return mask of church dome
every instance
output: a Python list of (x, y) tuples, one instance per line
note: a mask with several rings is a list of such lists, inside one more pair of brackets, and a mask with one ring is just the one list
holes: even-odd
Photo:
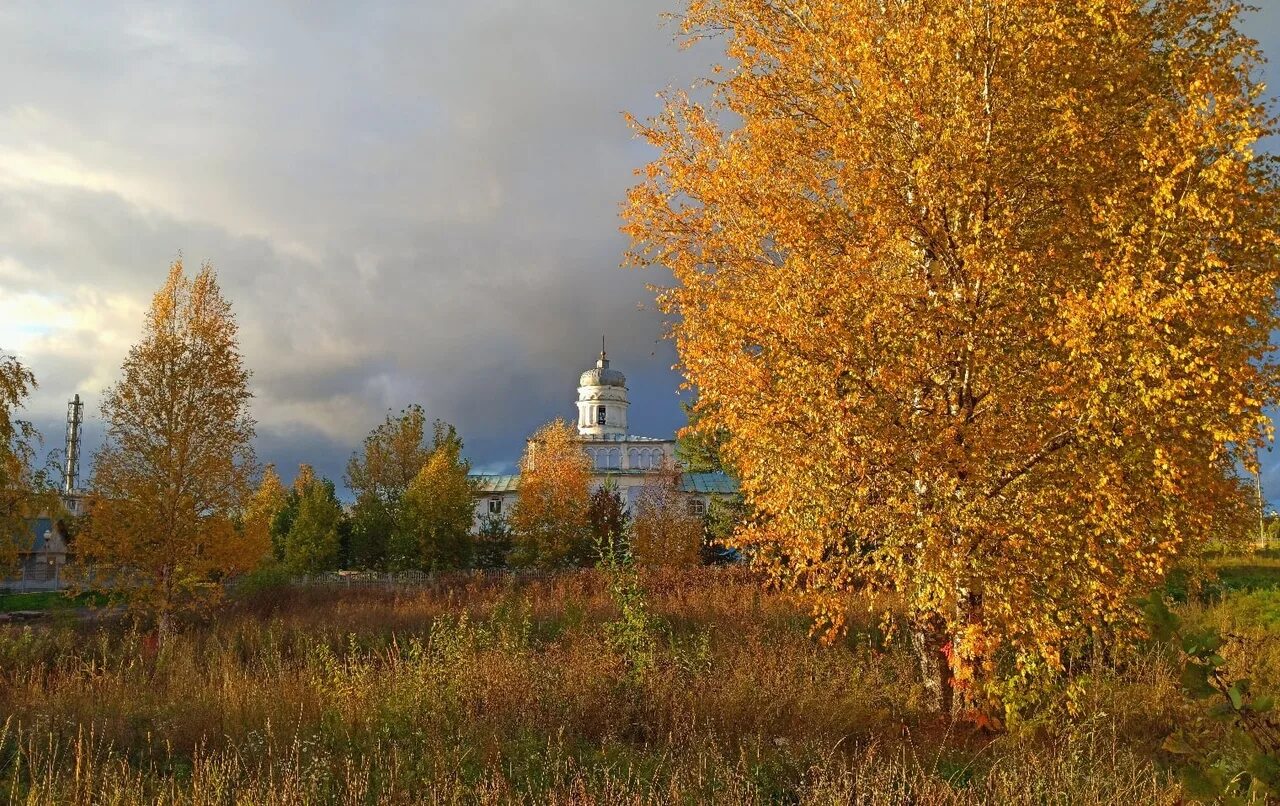
[(604, 386), (626, 388), (626, 378), (622, 372), (610, 368), (606, 354), (602, 351), (595, 368), (585, 371), (580, 377), (579, 385), (583, 387), (592, 386)]
[(581, 437), (589, 440), (612, 439), (624, 439), (627, 433), (627, 412), (629, 404), (625, 375), (621, 372), (611, 368), (602, 340), (600, 355), (595, 367), (580, 375), (577, 405), (578, 411), (578, 432)]

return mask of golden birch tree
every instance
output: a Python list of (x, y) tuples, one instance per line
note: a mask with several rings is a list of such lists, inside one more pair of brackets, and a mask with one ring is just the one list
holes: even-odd
[(591, 556), (590, 492), (590, 462), (574, 428), (564, 420), (558, 418), (540, 429), (530, 438), (520, 464), (520, 495), (511, 515), (514, 547), (511, 560), (513, 565), (553, 568), (587, 564)]
[(173, 615), (185, 608), (199, 606), (220, 594), (222, 576), (252, 567), (260, 558), (236, 522), (248, 498), (255, 467), (253, 448), (254, 423), (249, 413), (248, 371), (243, 367), (232, 309), (221, 293), (212, 267), (206, 264), (192, 277), (187, 276), (180, 259), (172, 264), (166, 281), (153, 298), (141, 340), (129, 350), (119, 381), (107, 390), (100, 410), (106, 426), (106, 442), (94, 458), (89, 520), (75, 547), (82, 563), (92, 568), (91, 585), (119, 590), (139, 607), (155, 614), (162, 637), (169, 632)]
[(273, 464), (269, 464), (264, 468), (261, 480), (250, 498), (245, 510), (242, 526), (245, 535), (247, 555), (257, 561), (270, 556), (272, 552), (272, 539), (271, 532), (274, 519), (286, 507), (288, 494)]
[(627, 199), (625, 228), (634, 239), (630, 263), (670, 267), (676, 282), (659, 296), (706, 428), (724, 430), (723, 457), (736, 468), (755, 521), (739, 542), (784, 584), (807, 592), (830, 635), (843, 627), (842, 593), (853, 588), (899, 591), (907, 601), (935, 704), (947, 708), (955, 683), (974, 693), (1000, 652), (1023, 670), (1059, 667), (1062, 649), (1091, 631), (1131, 624), (1133, 600), (1214, 535), (1233, 536), (1246, 500), (1240, 472), (1271, 433), (1263, 408), (1276, 399), (1276, 370), (1267, 339), (1276, 326), (1277, 198), (1275, 166), (1254, 149), (1275, 127), (1255, 76), (1262, 54), (1238, 29), (1239, 5), (1227, 0), (694, 0), (682, 20), (684, 33), (724, 46), (704, 100), (669, 92), (658, 118), (634, 125), (659, 152)]

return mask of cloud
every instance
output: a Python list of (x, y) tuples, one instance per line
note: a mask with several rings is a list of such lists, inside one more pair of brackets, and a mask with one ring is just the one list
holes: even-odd
[(556, 414), (572, 416), (577, 373), (592, 363), (600, 333), (609, 334), (611, 354), (632, 379), (635, 430), (666, 435), (680, 423), (670, 349), (656, 313), (635, 308), (652, 297), (643, 286), (657, 277), (619, 271), (618, 204), (644, 154), (622, 122), (621, 111), (653, 112), (655, 90), (691, 80), (697, 60), (675, 48), (659, 19), (662, 3), (494, 2), (20, 4), (0, 10), (0, 45), (11, 68), (0, 77), (0, 343), (23, 354), (42, 382), (27, 411), (58, 444), (65, 400), (76, 391), (88, 398), (90, 414), (140, 331), (142, 312), (174, 256), (213, 263), (238, 316), (246, 360), (252, 369), (260, 453), (286, 468), (306, 460), (338, 479), (346, 457), (384, 413), (414, 402), (458, 426), (477, 465), (510, 466), (532, 428)]
[[(80, 391), (92, 413), (140, 329), (142, 313), (174, 256), (212, 261), (237, 314), (254, 388), (260, 453), (286, 470), (307, 460), (335, 479), (364, 434), (386, 414), (414, 401), (459, 427), (476, 466), (510, 467), (531, 430), (554, 415), (572, 416), (577, 373), (592, 363), (600, 334), (607, 334), (613, 359), (631, 380), (633, 431), (667, 435), (681, 423), (671, 345), (660, 340), (662, 328), (644, 285), (664, 278), (617, 269), (626, 240), (617, 232), (619, 201), (650, 153), (625, 127), (620, 112), (653, 113), (660, 88), (689, 85), (715, 54), (677, 49), (658, 14), (680, 4), (669, 0), (519, 2), (515, 0), (196, 2), (52, 2), (0, 5), (0, 46), (8, 69), (0, 72), (0, 347), (19, 350), (42, 382), (27, 411), (58, 444), (66, 398)], [(1248, 23), (1275, 50), (1280, 12), (1268, 6)], [(91, 420), (88, 442), (101, 433)]]

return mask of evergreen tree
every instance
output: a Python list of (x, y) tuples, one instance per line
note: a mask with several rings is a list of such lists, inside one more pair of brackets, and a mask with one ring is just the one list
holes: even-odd
[(391, 505), (373, 493), (365, 492), (358, 497), (352, 509), (349, 524), (350, 534), (349, 553), (350, 567), (366, 569), (381, 569), (387, 566), (390, 537), (395, 532), (396, 520)]
[(485, 514), (480, 520), (475, 546), (474, 566), (481, 569), (499, 569), (508, 567), (508, 558), (512, 548), (512, 531), (508, 521), (502, 514)]

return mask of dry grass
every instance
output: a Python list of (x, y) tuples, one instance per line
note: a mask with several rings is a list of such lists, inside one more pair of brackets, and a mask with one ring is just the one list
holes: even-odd
[(286, 590), (234, 602), (205, 624), (191, 625), (160, 652), (145, 633), (125, 625), (8, 630), (0, 636), (0, 786), (12, 803), (361, 803), (472, 802), (649, 803), (690, 802), (897, 803), (1044, 802), (1099, 803), (1177, 802), (1180, 792), (1155, 750), (1185, 708), (1170, 668), (1157, 651), (1143, 653), (1098, 674), (1071, 724), (1048, 720), (996, 738), (938, 724), (919, 711), (922, 692), (904, 648), (878, 648), (869, 621), (838, 646), (820, 647), (808, 638), (805, 612), (785, 596), (766, 594), (741, 570), (704, 570), (648, 577), (650, 608), (663, 623), (657, 669), (637, 679), (608, 647), (602, 625), (616, 616), (601, 579), (591, 572), (527, 581), (462, 576), (425, 591)]

